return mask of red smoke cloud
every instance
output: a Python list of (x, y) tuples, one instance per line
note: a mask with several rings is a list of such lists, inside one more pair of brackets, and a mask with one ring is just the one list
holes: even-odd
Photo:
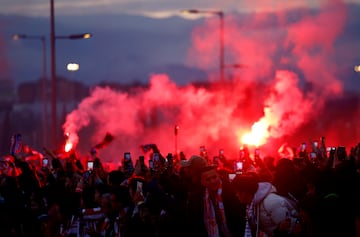
[(342, 85), (335, 76), (337, 66), (334, 57), (330, 57), (334, 52), (334, 44), (337, 38), (342, 31), (346, 20), (346, 10), (344, 5), (339, 1), (330, 1), (322, 7), (325, 9), (315, 16), (308, 14), (303, 16), (302, 20), (292, 25), (288, 30), (288, 36), (286, 40), (287, 45), (293, 45), (294, 47), (292, 52), (296, 57), (296, 63), (299, 68), (304, 74), (306, 80), (316, 85), (315, 90), (322, 95), (326, 96), (330, 94), (339, 94), (342, 90)]
[[(162, 153), (174, 152), (175, 135), (174, 126), (179, 124), (178, 149), (184, 151), (189, 156), (199, 152), (199, 146), (206, 145), (210, 154), (216, 155), (218, 149), (223, 148), (232, 157), (237, 156), (237, 151), (246, 132), (250, 132), (252, 125), (261, 129), (261, 140), (257, 131), (257, 145), (262, 145), (271, 139), (290, 135), (303, 124), (316, 116), (316, 111), (321, 110), (325, 100), (330, 96), (339, 95), (342, 91), (341, 79), (335, 78), (336, 64), (332, 61), (333, 45), (344, 24), (346, 13), (341, 2), (333, 1), (323, 7), (316, 13), (303, 9), (299, 12), (296, 20), (292, 19), (283, 11), (276, 13), (260, 13), (249, 16), (239, 22), (235, 16), (226, 15), (225, 34), (226, 62), (247, 64), (248, 68), (239, 70), (239, 76), (222, 85), (215, 83), (210, 84), (209, 88), (198, 88), (191, 85), (179, 87), (166, 75), (160, 74), (151, 76), (149, 88), (138, 88), (127, 93), (115, 91), (109, 88), (95, 88), (89, 97), (83, 100), (75, 110), (69, 114), (63, 127), (75, 144), (90, 142), (89, 149), (109, 131), (116, 138), (102, 153), (104, 160), (119, 162), (123, 152), (130, 151), (137, 157), (140, 153), (139, 145), (149, 143), (157, 143)], [(205, 24), (196, 28), (193, 33), (193, 46), (189, 55), (191, 63), (209, 71), (209, 78), (218, 78), (219, 32), (218, 19), (214, 17), (208, 19)], [(84, 137), (79, 139), (78, 134), (89, 126), (93, 126), (92, 137)], [(301, 78), (312, 85), (311, 90), (304, 91), (301, 84)], [(227, 69), (226, 75), (234, 73), (234, 69)]]
[[(239, 22), (234, 16), (226, 24), (226, 46), (227, 58), (231, 58), (235, 62), (250, 65), (250, 69), (241, 71), (239, 80), (239, 84), (243, 78), (249, 78), (266, 81), (270, 84), (275, 83), (272, 87), (273, 91), (264, 102), (264, 114), (255, 125), (256, 135), (248, 135), (247, 139), (256, 136), (258, 141), (246, 141), (260, 146), (270, 137), (280, 137), (293, 132), (302, 124), (310, 119), (310, 115), (314, 115), (313, 111), (317, 111), (321, 109), (325, 100), (330, 96), (339, 95), (342, 91), (341, 82), (335, 76), (337, 68), (335, 62), (333, 46), (344, 25), (346, 13), (344, 4), (339, 1), (330, 1), (325, 3), (317, 13), (308, 9), (303, 8), (297, 11), (297, 15), (291, 16), (286, 5), (273, 7), (280, 9), (285, 9), (277, 12), (262, 12), (246, 17)], [(209, 55), (203, 52), (214, 50), (214, 45), (219, 45), (219, 41), (213, 36), (219, 33), (214, 26), (215, 19), (211, 19), (202, 30), (210, 32), (208, 38), (197, 35), (194, 40), (194, 48), (199, 50), (193, 55), (199, 55), (197, 62), (205, 62), (208, 67)], [(303, 95), (300, 89), (300, 84), (295, 73), (280, 71), (279, 66), (286, 68), (295, 68), (311, 86), (313, 90)], [(264, 131), (259, 131), (260, 126)], [(212, 60), (218, 60), (214, 56)]]
[[(196, 88), (190, 85), (185, 87), (179, 87), (175, 84), (165, 75), (153, 75), (150, 80), (150, 85), (148, 89), (138, 89), (132, 93), (117, 92), (109, 88), (95, 88), (89, 97), (83, 100), (76, 109), (69, 114), (63, 127), (65, 132), (70, 134), (69, 139), (76, 145), (87, 140), (93, 143), (97, 142), (108, 131), (116, 137), (106, 150), (112, 150), (108, 155), (112, 157), (120, 157), (124, 151), (129, 151), (136, 155), (140, 155), (139, 144), (156, 143), (163, 153), (174, 152), (175, 137), (174, 132), (174, 126), (179, 124), (180, 128), (178, 137), (179, 149), (189, 153), (198, 153), (199, 146), (204, 145), (214, 149), (225, 148), (220, 145), (226, 140), (233, 141), (227, 147), (236, 146), (236, 135), (233, 130), (240, 126), (240, 120), (236, 110), (240, 111), (237, 103), (244, 102), (245, 96), (237, 90), (230, 90), (222, 91), (217, 88)], [(91, 125), (95, 126), (93, 137), (82, 139), (78, 137), (79, 131)], [(231, 101), (225, 96), (231, 96)]]
[[(294, 79), (297, 75), (276, 71), (274, 91), (265, 102), (264, 111), (264, 115), (256, 124), (263, 123), (262, 141), (251, 141), (241, 140), (244, 142), (249, 142), (255, 145), (263, 145), (268, 137), (279, 137), (290, 134), (294, 131), (301, 125), (315, 115), (314, 111), (319, 111), (322, 107), (327, 97), (336, 95), (342, 92), (342, 86), (339, 80), (335, 78), (336, 68), (335, 62), (331, 61), (331, 56), (336, 38), (341, 32), (345, 22), (345, 13), (344, 6), (336, 1), (334, 1), (329, 4), (325, 5), (321, 12), (316, 15), (306, 14), (302, 16), (302, 20), (291, 24), (284, 22), (287, 30), (284, 42), (286, 47), (292, 47), (291, 54), (293, 58), (289, 60), (293, 62), (303, 74), (305, 80), (313, 85), (313, 91), (306, 95), (302, 95), (300, 90), (298, 89), (299, 83)], [(252, 129), (252, 135), (247, 136), (259, 136), (259, 131)], [(274, 44), (270, 44), (270, 49), (273, 49)], [(336, 23), (330, 20), (335, 19)], [(260, 52), (269, 52), (264, 50)]]

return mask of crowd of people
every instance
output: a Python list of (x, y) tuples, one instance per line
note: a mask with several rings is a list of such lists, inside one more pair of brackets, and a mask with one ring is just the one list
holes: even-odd
[(101, 159), (96, 151), (92, 151), (93, 158), (84, 164), (74, 151), (67, 152), (67, 157), (59, 157), (48, 151), (37, 159), (30, 159), (20, 153), (25, 147), (16, 146), (15, 136), (11, 154), (0, 158), (0, 236), (8, 237), (42, 236), (46, 237), (67, 236), (138, 237), (178, 237), (182, 236), (211, 237), (255, 237), (259, 236), (280, 237), (360, 236), (360, 143), (348, 148), (340, 146), (327, 148), (322, 139), (311, 144), (300, 144), (299, 149), (280, 152), (278, 157), (261, 154), (255, 149), (253, 155), (245, 145), (236, 159), (228, 159), (221, 149), (216, 156), (210, 158), (206, 151), (205, 147), (201, 147), (199, 154), (163, 154), (155, 144), (149, 144), (146, 148), (147, 152), (136, 158), (125, 151), (121, 166), (113, 170), (105, 169)]

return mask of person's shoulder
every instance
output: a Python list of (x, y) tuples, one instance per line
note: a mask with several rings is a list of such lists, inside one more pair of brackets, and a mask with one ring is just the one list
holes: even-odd
[(288, 207), (289, 205), (289, 204), (286, 198), (276, 193), (272, 192), (271, 192), (264, 198), (263, 202), (265, 207), (269, 207), (266, 209), (270, 209), (282, 207)]
[(283, 196), (273, 192), (269, 193), (264, 199), (265, 202), (265, 200), (278, 201), (282, 201), (286, 199), (283, 197)]

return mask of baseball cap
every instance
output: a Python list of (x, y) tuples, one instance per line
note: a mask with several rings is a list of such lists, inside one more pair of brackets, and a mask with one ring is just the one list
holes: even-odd
[(197, 164), (201, 165), (206, 166), (207, 162), (203, 157), (196, 155), (192, 155), (194, 156), (191, 156), (189, 160), (181, 160), (180, 165), (183, 167), (187, 167), (195, 165), (193, 164)]

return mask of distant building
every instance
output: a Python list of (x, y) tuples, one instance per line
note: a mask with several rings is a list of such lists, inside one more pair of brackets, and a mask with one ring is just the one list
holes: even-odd
[[(50, 133), (51, 96), (50, 83), (47, 84), (46, 93), (46, 106), (44, 111), (43, 102), (43, 82), (41, 78), (39, 80), (23, 83), (16, 88), (11, 80), (0, 80), (0, 151), (0, 155), (8, 152), (10, 139), (11, 135), (16, 132), (22, 133), (22, 138), (25, 143), (30, 145), (34, 148), (40, 150), (45, 145), (43, 139), (43, 131)], [(89, 95), (89, 88), (80, 82), (68, 80), (60, 77), (57, 80), (57, 113), (59, 125), (58, 126), (60, 132), (61, 125), (64, 121), (64, 114), (70, 113), (78, 104), (81, 100)], [(43, 112), (45, 112), (46, 119), (44, 124), (43, 117)]]
[(8, 150), (8, 145), (10, 141), (11, 133), (9, 129), (11, 122), (11, 112), (13, 108), (13, 105), (16, 99), (15, 89), (14, 88), (14, 84), (12, 80), (6, 78), (2, 78), (1, 80), (0, 78), (0, 135), (0, 154), (4, 153), (3, 152)]

